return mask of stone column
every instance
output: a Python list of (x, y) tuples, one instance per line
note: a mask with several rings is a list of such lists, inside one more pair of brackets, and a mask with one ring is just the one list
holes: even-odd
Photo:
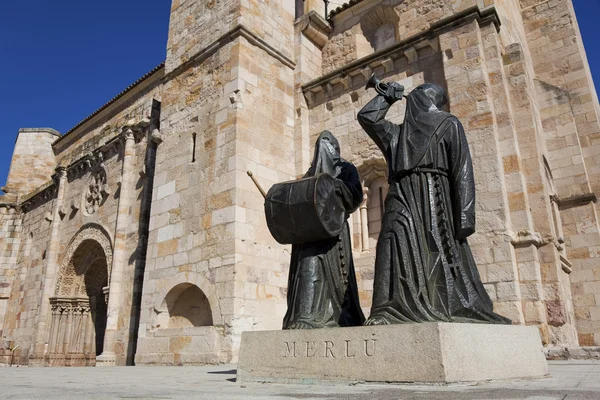
[(73, 304), (70, 302), (67, 310), (66, 325), (64, 340), (64, 355), (71, 353), (73, 345), (72, 340), (72, 330), (74, 322), (74, 315)]
[(58, 332), (60, 319), (60, 312), (57, 306), (53, 306), (52, 312), (51, 329), (51, 333), (49, 342), (48, 346), (48, 352), (51, 354), (56, 353), (57, 343)]
[(350, 245), (352, 250), (354, 250), (354, 229), (353, 214), (350, 214), (347, 220), (348, 225), (349, 227)]
[(41, 366), (44, 362), (44, 356), (47, 350), (47, 344), (50, 336), (48, 320), (51, 319), (49, 298), (54, 294), (55, 278), (58, 271), (58, 261), (60, 249), (60, 230), (61, 220), (60, 211), (63, 205), (65, 190), (67, 179), (67, 172), (65, 168), (60, 167), (56, 169), (57, 183), (57, 195), (54, 206), (53, 212), (53, 216), (51, 224), (50, 239), (47, 251), (47, 260), (45, 269), (42, 293), (39, 310), (37, 317), (37, 326), (34, 336), (34, 347), (30, 359), (30, 366)]
[(362, 251), (366, 251), (370, 249), (369, 242), (368, 217), (367, 201), (368, 199), (368, 188), (363, 188), (363, 201), (360, 207), (361, 232), (362, 240)]
[(67, 309), (60, 305), (60, 309), (59, 324), (57, 338), (57, 347), (56, 354), (64, 354), (64, 339), (66, 324)]
[(125, 142), (120, 194), (117, 216), (116, 225), (114, 249), (107, 309), (107, 322), (104, 341), (104, 349), (102, 354), (97, 357), (97, 366), (114, 366), (116, 361), (115, 347), (117, 339), (118, 323), (122, 298), (123, 275), (128, 262), (129, 255), (126, 248), (128, 228), (130, 221), (129, 211), (131, 204), (131, 195), (134, 188), (132, 166), (134, 159), (135, 147), (135, 137), (134, 133), (131, 129), (127, 129), (123, 134), (123, 138)]

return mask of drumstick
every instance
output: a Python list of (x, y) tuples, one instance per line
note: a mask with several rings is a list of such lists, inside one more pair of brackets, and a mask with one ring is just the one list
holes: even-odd
[(266, 198), (266, 194), (262, 187), (259, 184), (251, 171), (247, 171), (248, 176), (250, 177), (260, 192), (264, 198)]

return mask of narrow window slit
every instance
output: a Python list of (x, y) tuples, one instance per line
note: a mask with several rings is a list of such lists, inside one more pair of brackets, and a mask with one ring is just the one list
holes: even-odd
[(197, 135), (198, 134), (194, 133), (192, 135), (192, 163), (196, 162), (196, 149)]

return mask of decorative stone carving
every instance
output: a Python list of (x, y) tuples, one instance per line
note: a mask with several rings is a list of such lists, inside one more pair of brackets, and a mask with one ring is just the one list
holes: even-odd
[(331, 27), (324, 18), (319, 15), (317, 12), (313, 10), (300, 18), (297, 22), (299, 30), (308, 38), (322, 50), (328, 39), (328, 35), (333, 31)]
[(105, 201), (108, 196), (110, 195), (111, 191), (107, 183), (108, 177), (106, 166), (102, 163), (96, 171), (91, 174), (87, 189), (83, 194), (83, 211), (86, 216), (90, 216), (96, 213)]
[[(74, 237), (69, 244), (65, 253), (62, 258), (61, 266), (57, 281), (55, 293), (62, 295), (67, 295), (66, 291), (75, 294), (75, 289), (72, 286), (76, 283), (74, 278), (80, 275), (78, 278), (82, 281), (86, 270), (76, 270), (74, 265), (82, 265), (86, 263), (74, 256), (81, 254), (85, 256), (97, 251), (101, 248), (106, 260), (108, 280), (110, 280), (113, 252), (112, 242), (106, 230), (101, 226), (97, 224), (88, 224), (83, 227)], [(86, 247), (89, 251), (77, 251), (84, 242), (88, 242), (84, 245), (92, 247)], [(95, 260), (87, 258), (88, 264), (84, 267), (89, 267), (90, 263)], [(100, 253), (96, 253), (95, 259), (100, 258)], [(72, 291), (66, 287), (72, 287)], [(73, 278), (72, 282), (70, 278)]]

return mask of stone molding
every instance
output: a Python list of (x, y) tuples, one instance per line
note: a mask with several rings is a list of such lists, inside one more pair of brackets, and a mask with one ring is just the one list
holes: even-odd
[(317, 46), (322, 49), (328, 40), (332, 29), (326, 20), (315, 11), (312, 10), (301, 17), (295, 22), (296, 28), (300, 30), (303, 34)]
[(54, 142), (53, 146), (67, 139), (74, 132), (100, 114), (126, 95), (130, 93), (135, 89), (139, 87), (157, 74), (163, 72), (165, 64), (163, 62), (144, 75), (117, 95), (112, 99), (76, 125)]
[(7, 201), (3, 198), (6, 196), (0, 196), (0, 208), (4, 208), (8, 210), (14, 210), (17, 212), (21, 211), (20, 210), (20, 208), (18, 204), (13, 202)]
[(20, 128), (18, 132), (19, 133), (33, 133), (44, 132), (49, 133), (60, 138), (62, 135), (60, 132), (52, 128), (44, 127), (40, 128)]
[(341, 84), (347, 89), (351, 86), (351, 81), (354, 76), (363, 75), (365, 83), (369, 78), (373, 68), (383, 66), (386, 73), (392, 71), (394, 67), (394, 60), (406, 57), (413, 63), (418, 57), (417, 51), (428, 46), (438, 51), (438, 36), (448, 30), (473, 21), (478, 21), (480, 25), (489, 24), (494, 24), (499, 32), (500, 20), (495, 7), (489, 7), (483, 10), (475, 6), (432, 24), (428, 30), (400, 41), (394, 45), (350, 63), (303, 85), (302, 90), (310, 107), (314, 105), (314, 98), (316, 93), (323, 92), (331, 95), (334, 85)]
[(113, 241), (108, 230), (103, 226), (97, 223), (89, 223), (80, 228), (78, 232), (73, 237), (67, 246), (67, 249), (59, 262), (60, 266), (59, 275), (55, 287), (55, 293), (59, 293), (61, 282), (61, 276), (68, 268), (76, 251), (83, 242), (88, 240), (92, 240), (98, 243), (102, 248), (106, 258), (109, 283), (111, 278), (111, 272), (113, 253)]
[[(103, 161), (121, 152), (124, 148), (123, 143), (127, 135), (132, 135), (137, 144), (150, 132), (151, 133), (157, 130), (159, 120), (159, 116), (151, 116), (143, 119), (137, 122), (133, 120), (129, 121), (127, 125), (123, 126), (120, 133), (115, 135), (103, 144), (93, 151), (85, 154), (67, 166), (59, 166), (55, 175), (53, 175), (53, 180), (27, 196), (25, 200), (21, 202), (22, 210), (27, 211), (38, 206), (55, 197), (57, 189), (57, 180), (61, 171), (65, 170), (69, 180), (77, 179), (90, 172), (94, 173), (101, 169), (106, 169)], [(81, 206), (77, 204), (71, 204), (70, 207), (77, 211)], [(161, 143), (153, 138), (154, 143)], [(61, 215), (67, 212), (63, 209)]]
[(554, 200), (558, 205), (560, 210), (568, 209), (571, 208), (591, 203), (597, 203), (597, 197), (595, 193), (584, 193), (586, 194), (575, 195), (565, 198), (561, 198), (557, 196), (553, 196), (552, 200)]
[[(363, 2), (367, 3), (366, 1), (364, 0), (348, 0), (350, 1), (344, 3), (331, 11), (330, 12), (328, 16), (329, 20), (334, 20), (334, 17), (340, 14), (344, 11), (351, 9), (353, 6), (358, 5), (358, 4)], [(375, 5), (373, 3), (379, 0), (371, 0), (366, 4), (367, 7), (371, 5)], [(364, 4), (363, 5), (360, 10), (362, 10), (366, 8)], [(355, 15), (354, 13), (351, 15)], [(337, 22), (339, 21), (334, 21)]]
[(289, 68), (294, 69), (296, 65), (294, 61), (270, 45), (242, 24), (240, 24), (224, 34), (191, 57), (190, 59), (166, 74), (163, 79), (163, 82), (166, 82), (186, 71), (193, 65), (201, 62), (207, 58), (220, 48), (240, 37), (244, 38), (251, 44), (263, 50), (271, 56), (276, 59)]
[(388, 168), (384, 159), (382, 158), (374, 158), (366, 160), (361, 164), (357, 166), (361, 179), (366, 187), (367, 186), (377, 179), (382, 177), (387, 179)]
[(56, 296), (49, 299), (51, 305), (51, 309), (53, 314), (62, 313), (68, 310), (72, 310), (81, 312), (81, 313), (90, 311), (90, 306), (88, 298), (80, 297), (62, 297)]

